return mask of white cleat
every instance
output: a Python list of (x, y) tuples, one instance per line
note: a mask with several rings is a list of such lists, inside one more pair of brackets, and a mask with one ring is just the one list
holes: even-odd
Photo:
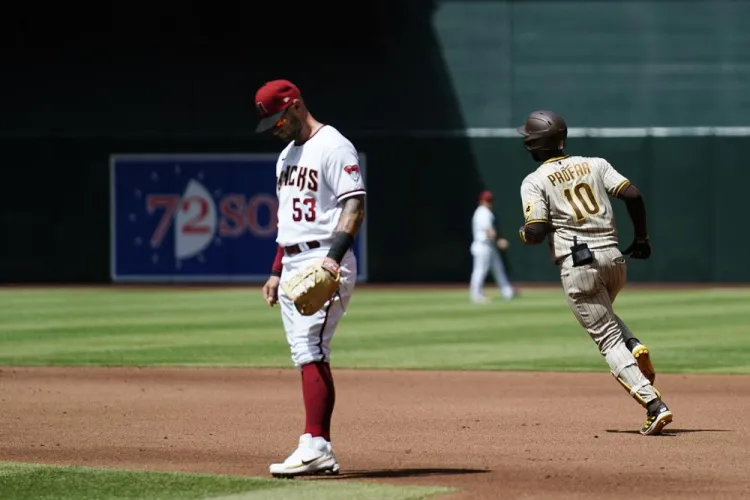
[(338, 474), (340, 467), (332, 450), (331, 444), (322, 437), (313, 437), (308, 433), (300, 436), (297, 449), (282, 463), (270, 464), (269, 471), (273, 477), (289, 477), (319, 475), (324, 474)]

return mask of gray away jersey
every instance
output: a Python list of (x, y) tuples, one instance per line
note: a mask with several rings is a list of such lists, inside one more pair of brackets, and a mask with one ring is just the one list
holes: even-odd
[(521, 195), (525, 219), (525, 223), (538, 222), (548, 222), (554, 230), (548, 235), (550, 249), (553, 259), (557, 260), (570, 254), (570, 248), (574, 243), (574, 235), (579, 243), (587, 243), (590, 248), (599, 248), (618, 244), (618, 235), (613, 210), (608, 196), (616, 197), (629, 183), (628, 179), (615, 170), (613, 166), (603, 158), (574, 156), (549, 159), (525, 178), (521, 186)]

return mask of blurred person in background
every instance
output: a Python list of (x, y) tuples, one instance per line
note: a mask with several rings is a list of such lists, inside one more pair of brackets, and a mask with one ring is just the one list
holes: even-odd
[(499, 288), (500, 295), (507, 300), (514, 299), (516, 293), (509, 280), (499, 250), (504, 251), (509, 247), (508, 240), (499, 236), (495, 226), (495, 217), (492, 211), (493, 201), (493, 194), (489, 191), (484, 191), (480, 193), (478, 205), (474, 212), (472, 219), (472, 227), (473, 241), (470, 248), (473, 259), (473, 267), (470, 284), (470, 298), (473, 303), (484, 304), (489, 302), (489, 298), (484, 295), (483, 289), (487, 274), (491, 269), (495, 282)]

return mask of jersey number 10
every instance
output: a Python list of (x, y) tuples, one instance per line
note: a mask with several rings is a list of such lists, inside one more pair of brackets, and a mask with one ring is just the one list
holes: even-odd
[(586, 220), (586, 215), (582, 212), (584, 211), (590, 215), (595, 215), (599, 213), (600, 207), (597, 201), (592, 188), (588, 183), (583, 182), (575, 185), (573, 188), (566, 188), (563, 192), (564, 196), (575, 213), (576, 221), (579, 222)]

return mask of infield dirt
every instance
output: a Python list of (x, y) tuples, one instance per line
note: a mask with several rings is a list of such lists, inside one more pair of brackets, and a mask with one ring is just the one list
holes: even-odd
[[(371, 371), (335, 370), (337, 398), (332, 441), (343, 470), (339, 476), (304, 480), (354, 480), (420, 485), (444, 485), (459, 489), (445, 499), (522, 498), (527, 499), (750, 498), (750, 376), (658, 375), (656, 385), (676, 415), (663, 437), (642, 437), (637, 432), (646, 414), (607, 372), (582, 374), (495, 372)], [(268, 463), (284, 459), (294, 447), (304, 424), (299, 375), (295, 370), (139, 368), (3, 368), (0, 372), (0, 460), (139, 469), (185, 471), (268, 476)]]

